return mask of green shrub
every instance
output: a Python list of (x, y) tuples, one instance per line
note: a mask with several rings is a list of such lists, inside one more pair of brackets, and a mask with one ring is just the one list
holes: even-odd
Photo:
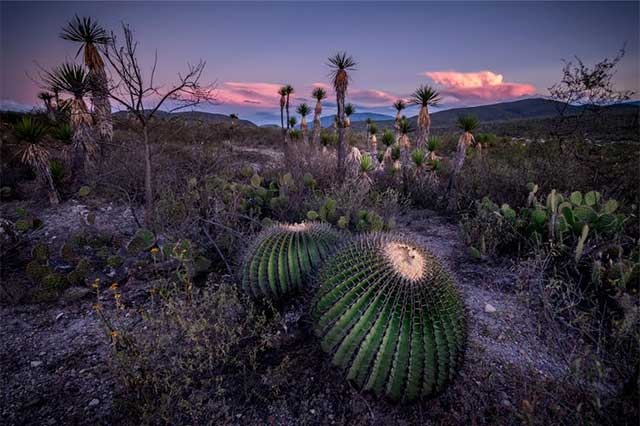
[(128, 251), (133, 254), (138, 254), (144, 251), (151, 249), (155, 243), (155, 237), (153, 233), (149, 230), (142, 228), (137, 230), (134, 236), (130, 241), (127, 246)]
[(442, 391), (453, 378), (461, 366), (466, 338), (466, 325), (463, 305), (452, 278), (432, 255), (412, 241), (385, 234), (371, 234), (357, 238), (339, 250), (323, 267), (320, 274), (321, 286), (313, 314), (315, 331), (320, 338), (322, 350), (331, 355), (333, 364), (342, 368), (346, 373), (346, 377), (359, 387), (394, 400), (412, 401)]
[(258, 235), (254, 243), (245, 256), (241, 270), (241, 281), (244, 291), (255, 297), (263, 297), (271, 299), (276, 299), (303, 288), (307, 283), (308, 277), (330, 254), (341, 239), (341, 234), (326, 224), (310, 223), (299, 223), (297, 224), (278, 224), (267, 229)]

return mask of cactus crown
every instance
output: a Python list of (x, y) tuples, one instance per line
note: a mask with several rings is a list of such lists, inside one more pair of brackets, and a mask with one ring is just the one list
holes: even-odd
[(410, 240), (387, 234), (370, 234), (355, 239), (345, 245), (325, 265), (320, 274), (321, 287), (313, 312), (315, 332), (321, 339), (321, 348), (332, 356), (332, 362), (346, 372), (347, 379), (352, 381), (359, 387), (394, 400), (410, 401), (440, 392), (454, 376), (462, 363), (466, 334), (466, 325), (463, 305), (451, 276), (431, 254)]
[(311, 273), (325, 260), (332, 254), (336, 245), (342, 238), (342, 234), (327, 224), (307, 222), (292, 224), (277, 224), (263, 231), (249, 249), (244, 259), (241, 271), (241, 281), (243, 289), (254, 297), (264, 297), (272, 299), (277, 299), (285, 295), (299, 290), (306, 284)]

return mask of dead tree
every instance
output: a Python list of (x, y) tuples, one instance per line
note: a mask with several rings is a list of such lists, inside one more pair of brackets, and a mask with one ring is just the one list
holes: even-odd
[(203, 85), (200, 80), (206, 64), (202, 59), (195, 65), (188, 64), (186, 73), (178, 74), (176, 82), (168, 87), (163, 87), (157, 84), (154, 80), (157, 64), (157, 49), (154, 57), (154, 61), (147, 78), (143, 73), (138, 60), (137, 50), (138, 44), (133, 37), (132, 31), (128, 25), (123, 24), (123, 43), (119, 44), (116, 34), (112, 33), (110, 42), (105, 49), (105, 56), (111, 67), (113, 73), (110, 90), (110, 97), (127, 110), (128, 115), (134, 119), (139, 126), (142, 144), (144, 148), (144, 184), (145, 222), (149, 224), (153, 211), (154, 198), (152, 169), (152, 158), (149, 134), (149, 125), (156, 114), (165, 104), (173, 106), (166, 111), (170, 113), (204, 103), (212, 103), (216, 100), (215, 95), (216, 83)]

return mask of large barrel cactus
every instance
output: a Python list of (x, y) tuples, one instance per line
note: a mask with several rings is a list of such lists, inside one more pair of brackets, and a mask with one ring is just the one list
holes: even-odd
[(308, 280), (310, 274), (315, 271), (322, 262), (328, 258), (342, 238), (342, 234), (327, 224), (306, 222), (295, 224), (280, 224), (272, 226), (259, 234), (254, 243), (246, 253), (241, 271), (242, 275), (241, 280), (243, 289), (254, 297), (262, 297), (272, 299), (277, 299), (284, 295), (301, 289)]
[(466, 324), (463, 304), (451, 276), (432, 255), (410, 240), (391, 235), (373, 234), (356, 238), (341, 248), (322, 268), (319, 276), (321, 283), (313, 314), (316, 334), (321, 337), (321, 348), (332, 356), (332, 362), (345, 370), (348, 379), (359, 387), (396, 400), (410, 401), (439, 392), (452, 379), (462, 363), (466, 336)]

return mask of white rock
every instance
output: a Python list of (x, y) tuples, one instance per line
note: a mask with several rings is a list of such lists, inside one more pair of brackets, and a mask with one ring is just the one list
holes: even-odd
[(488, 303), (486, 303), (484, 309), (485, 312), (488, 313), (492, 313), (496, 312), (497, 309), (492, 305)]
[(31, 361), (31, 364), (30, 362), (31, 367), (38, 367), (42, 365), (44, 363), (41, 361)]
[(89, 407), (93, 407), (96, 406), (100, 403), (99, 399), (95, 398), (93, 399), (89, 402)]
[(57, 314), (55, 318), (56, 321), (63, 317), (64, 316), (64, 312), (60, 312), (62, 313)]

